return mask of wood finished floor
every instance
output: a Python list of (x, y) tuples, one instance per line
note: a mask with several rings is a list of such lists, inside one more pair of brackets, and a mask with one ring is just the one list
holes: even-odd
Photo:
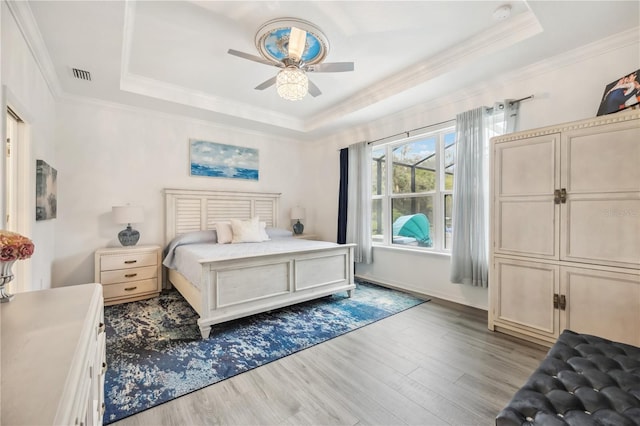
[(433, 300), (360, 329), (119, 421), (114, 426), (158, 425), (493, 425), (495, 417), (544, 357), (548, 349), (501, 334), (488, 331), (486, 327), (486, 312)]

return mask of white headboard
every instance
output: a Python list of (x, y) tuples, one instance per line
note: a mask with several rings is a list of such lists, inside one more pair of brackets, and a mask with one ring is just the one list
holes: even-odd
[(165, 189), (165, 244), (169, 243), (175, 236), (194, 231), (215, 229), (214, 223), (228, 221), (233, 218), (238, 219), (249, 219), (258, 215), (261, 221), (265, 221), (268, 227), (277, 227), (278, 208), (280, 193), (272, 193), (232, 192), (203, 190)]

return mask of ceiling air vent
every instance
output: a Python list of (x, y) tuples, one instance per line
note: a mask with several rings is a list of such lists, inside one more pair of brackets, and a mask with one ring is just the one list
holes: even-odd
[(73, 68), (72, 70), (75, 78), (83, 80), (91, 81), (91, 75), (89, 71)]

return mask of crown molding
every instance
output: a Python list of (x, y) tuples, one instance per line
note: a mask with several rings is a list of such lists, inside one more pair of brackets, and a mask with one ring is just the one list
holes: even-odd
[(529, 38), (544, 31), (533, 12), (528, 11), (518, 15), (511, 19), (489, 29), (455, 46), (445, 49), (439, 53), (403, 70), (403, 71), (370, 86), (350, 98), (349, 102), (344, 102), (319, 114), (315, 115), (313, 122), (305, 129), (309, 131), (321, 127), (340, 117), (361, 109), (397, 94), (452, 70), (457, 69), (479, 57), (485, 56)]
[(591, 43), (587, 44), (566, 52), (547, 58), (514, 71), (507, 72), (495, 78), (493, 82), (500, 82), (501, 85), (507, 82), (519, 80), (524, 80), (538, 76), (547, 72), (575, 64), (597, 56), (636, 44), (640, 44), (640, 27), (635, 27)]
[(120, 90), (210, 111), (270, 125), (301, 132), (305, 130), (304, 122), (292, 116), (238, 102), (234, 102), (199, 91), (132, 73), (129, 68), (132, 49), (137, 0), (126, 0), (124, 7), (124, 15), (123, 38), (121, 58)]
[(60, 97), (63, 92), (52, 61), (50, 57), (43, 38), (40, 32), (28, 2), (22, 1), (6, 0), (5, 2), (17, 25), (22, 34), (24, 39), (50, 90), (54, 97)]
[(188, 106), (223, 114), (231, 115), (235, 117), (297, 131), (304, 131), (305, 129), (303, 121), (294, 117), (273, 111), (254, 107), (243, 103), (231, 101), (210, 95), (204, 92), (197, 91), (180, 86), (133, 74), (128, 73), (121, 76), (120, 85), (121, 90)]
[(583, 129), (609, 124), (618, 123), (635, 120), (640, 120), (640, 110), (632, 110), (628, 111), (623, 111), (615, 113), (582, 120), (574, 121), (552, 126), (523, 131), (497, 137), (493, 139), (494, 143), (513, 141), (534, 137)]
[(107, 101), (102, 99), (72, 95), (64, 92), (56, 101), (72, 105), (88, 105), (94, 107), (114, 110), (129, 113), (133, 113), (143, 115), (147, 117), (164, 119), (177, 121), (190, 124), (200, 125), (215, 129), (244, 134), (250, 136), (259, 137), (275, 141), (283, 141), (295, 143), (305, 142), (298, 137), (277, 136), (272, 133), (249, 129), (232, 125), (226, 125), (219, 122), (205, 119), (197, 118), (177, 113), (166, 112), (155, 109), (130, 105), (117, 102)]
[[(480, 84), (464, 88), (463, 96), (451, 94), (408, 108), (388, 116), (335, 133), (319, 139), (318, 141), (329, 141), (338, 138), (346, 140), (359, 140), (376, 139), (370, 135), (380, 133), (383, 128), (388, 128), (390, 123), (401, 123), (406, 122), (407, 117), (416, 116), (424, 116), (425, 112), (437, 110), (452, 104), (462, 103), (466, 100), (480, 97), (492, 91), (491, 87), (498, 85), (502, 87), (517, 82), (526, 80), (554, 70), (568, 66), (627, 46), (640, 44), (640, 27), (635, 27), (555, 56), (540, 61), (513, 71), (498, 75), (492, 81), (485, 81)], [(404, 128), (397, 131), (402, 132)]]

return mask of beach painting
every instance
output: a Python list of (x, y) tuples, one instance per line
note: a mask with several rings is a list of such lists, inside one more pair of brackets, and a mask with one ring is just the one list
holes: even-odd
[(190, 139), (190, 172), (191, 176), (199, 176), (254, 180), (259, 180), (259, 153), (257, 149), (236, 146), (193, 139)]

